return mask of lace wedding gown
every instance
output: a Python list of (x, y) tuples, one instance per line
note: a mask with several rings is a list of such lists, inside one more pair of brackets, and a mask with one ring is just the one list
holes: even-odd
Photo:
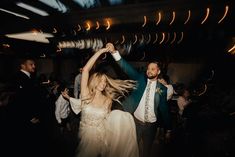
[(81, 139), (78, 147), (76, 157), (138, 157), (139, 155), (137, 142), (136, 135), (135, 124), (132, 115), (129, 113), (118, 110), (114, 110), (110, 112), (105, 108), (95, 107), (90, 104), (86, 105), (81, 105), (80, 99), (70, 98), (70, 103), (73, 110), (76, 114), (82, 111), (82, 115), (80, 124), (79, 135)]

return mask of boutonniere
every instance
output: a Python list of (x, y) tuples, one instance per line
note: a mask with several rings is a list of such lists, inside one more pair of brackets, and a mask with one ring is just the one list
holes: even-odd
[(157, 87), (156, 90), (156, 94), (157, 92), (160, 96), (163, 92), (163, 90), (161, 88)]

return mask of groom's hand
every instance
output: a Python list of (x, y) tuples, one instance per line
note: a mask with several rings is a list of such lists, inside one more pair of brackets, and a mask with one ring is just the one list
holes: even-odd
[(107, 47), (110, 53), (114, 53), (116, 51), (114, 45), (111, 43), (107, 43), (106, 45), (106, 49)]

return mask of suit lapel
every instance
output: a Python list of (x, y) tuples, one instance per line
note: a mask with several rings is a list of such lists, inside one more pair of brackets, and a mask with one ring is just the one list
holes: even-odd
[(158, 107), (160, 100), (160, 95), (157, 91), (158, 88), (160, 88), (159, 83), (157, 80), (155, 91), (154, 100), (154, 104), (155, 102), (154, 107), (157, 108)]

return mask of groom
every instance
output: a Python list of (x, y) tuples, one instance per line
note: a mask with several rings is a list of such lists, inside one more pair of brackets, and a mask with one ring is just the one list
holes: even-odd
[(160, 66), (158, 62), (153, 62), (149, 63), (147, 68), (146, 75), (139, 72), (135, 69), (122, 58), (118, 51), (116, 51), (112, 43), (108, 43), (106, 46), (109, 50), (115, 60), (124, 72), (132, 79), (137, 81), (137, 89), (132, 92), (130, 96), (126, 98), (126, 99), (123, 103), (124, 110), (129, 112), (133, 114), (135, 119), (137, 135), (137, 139), (139, 144), (139, 148), (141, 153), (140, 156), (149, 157), (151, 152), (151, 148), (153, 143), (158, 123), (161, 119), (164, 125), (165, 131), (165, 136), (166, 140), (169, 140), (171, 131), (171, 126), (168, 107), (167, 104), (167, 89), (164, 85), (157, 81), (158, 76), (160, 73)]

